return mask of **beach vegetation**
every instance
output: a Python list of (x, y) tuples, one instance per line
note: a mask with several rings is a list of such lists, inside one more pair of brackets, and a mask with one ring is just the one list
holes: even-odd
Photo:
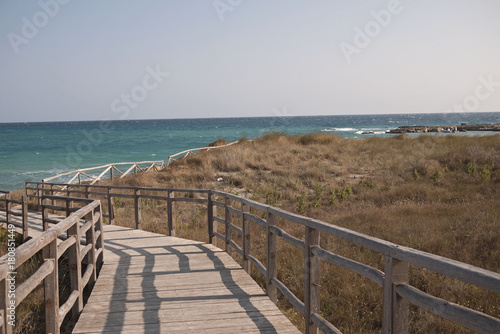
[(226, 145), (228, 144), (228, 141), (222, 138), (220, 138), (208, 144), (208, 147), (212, 147)]
[[(270, 133), (259, 138), (216, 150), (204, 151), (176, 161), (163, 171), (142, 173), (128, 177), (100, 182), (117, 186), (165, 187), (172, 188), (214, 189), (233, 193), (253, 200), (402, 245), (449, 258), (500, 273), (500, 169), (500, 136), (414, 136), (402, 135), (386, 138), (345, 139), (327, 134), (317, 134), (290, 136), (283, 133)], [(379, 333), (382, 325), (382, 290), (374, 283), (349, 271), (323, 263), (321, 269), (321, 314), (345, 333)], [(500, 296), (415, 266), (410, 266), (410, 281), (412, 285), (437, 297), (478, 310), (500, 318)], [(303, 297), (303, 251), (280, 241), (278, 252), (278, 277), (296, 296)], [(176, 201), (176, 236), (206, 242), (206, 206)], [(334, 253), (384, 270), (384, 259), (381, 255), (339, 239), (321, 234), (321, 246)], [(467, 330), (412, 306), (410, 310), (410, 333), (472, 333)], [(158, 201), (153, 205), (144, 205), (142, 213), (142, 228), (153, 232), (166, 234), (166, 201)], [(252, 255), (265, 264), (265, 229), (252, 223), (251, 236)], [(121, 199), (121, 207), (116, 207), (115, 224), (133, 227), (133, 199)], [(281, 295), (278, 306), (303, 331), (303, 317)], [(294, 237), (304, 238), (304, 228), (280, 220), (278, 226)], [(251, 276), (264, 288), (265, 278), (254, 268)], [(266, 212), (253, 209), (252, 214), (265, 218)], [(234, 215), (232, 223), (241, 224), (241, 216)], [(225, 214), (217, 207), (217, 216)], [(225, 201), (217, 195), (215, 201)]]

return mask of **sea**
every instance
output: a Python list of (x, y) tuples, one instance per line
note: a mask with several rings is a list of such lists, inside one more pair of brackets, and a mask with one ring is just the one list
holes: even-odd
[[(188, 149), (206, 146), (220, 137), (232, 142), (243, 137), (252, 139), (271, 132), (280, 132), (292, 135), (319, 132), (329, 133), (346, 138), (366, 138), (372, 136), (384, 137), (395, 136), (385, 132), (400, 126), (425, 125), (429, 126), (471, 124), (500, 124), (500, 111), (488, 113), (443, 113), (421, 114), (357, 115), (310, 116), (289, 116), (240, 118), (167, 119), (151, 120), (91, 121), (67, 122), (7, 123), (0, 123), (0, 190), (8, 191), (23, 188), (26, 181), (38, 181), (65, 172), (112, 163), (167, 160), (170, 155)], [(469, 132), (450, 135), (491, 135), (496, 133), (488, 132)], [(362, 134), (370, 131), (373, 134)], [(432, 135), (446, 135), (438, 133)]]

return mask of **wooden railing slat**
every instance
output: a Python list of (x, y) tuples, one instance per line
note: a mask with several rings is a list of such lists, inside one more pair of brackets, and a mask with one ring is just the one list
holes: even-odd
[(432, 296), (417, 289), (407, 284), (396, 284), (396, 293), (408, 301), (412, 304), (422, 308), (427, 311), (465, 327), (483, 333), (500, 333), (500, 320), (485, 314), (439, 298)]
[(79, 293), (75, 289), (70, 295), (66, 301), (59, 309), (59, 327), (61, 326), (63, 321), (65, 317), (69, 311), (75, 304), (75, 303), (79, 297)]
[(317, 313), (313, 313), (311, 316), (311, 320), (313, 321), (316, 326), (326, 334), (342, 334), (342, 332), (337, 328), (327, 321)]
[(58, 246), (58, 257), (62, 256), (66, 250), (74, 244), (76, 243), (76, 239), (74, 236), (70, 236), (60, 244)]
[(275, 226), (270, 226), (269, 231), (270, 229), (270, 232), (281, 238), (288, 243), (292, 245), (301, 249), (304, 249), (305, 245), (305, 242), (299, 239), (292, 236), (283, 230)]
[(28, 278), (20, 285), (16, 288), (16, 307), (24, 300), (26, 296), (34, 290), (47, 276), (53, 272), (54, 268), (54, 261), (50, 260), (46, 260), (37, 270), (37, 271)]
[(332, 264), (337, 265), (341, 267), (361, 275), (371, 280), (380, 286), (383, 286), (384, 274), (383, 272), (377, 269), (358, 262), (329, 252), (319, 247), (313, 247), (312, 252), (316, 255), (320, 256), (324, 260)]
[(304, 303), (296, 296), (280, 281), (276, 278), (272, 278), (272, 282), (274, 286), (276, 286), (285, 297), (291, 302), (294, 307), (304, 315), (305, 313)]
[(251, 255), (247, 255), (247, 257), (255, 266), (261, 273), (261, 274), (265, 276), (267, 275), (267, 271), (265, 267), (258, 259)]

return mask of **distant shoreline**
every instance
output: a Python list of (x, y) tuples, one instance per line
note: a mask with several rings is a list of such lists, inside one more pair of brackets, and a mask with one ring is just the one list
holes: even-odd
[(455, 126), (425, 126), (421, 125), (417, 126), (401, 126), (395, 129), (387, 131), (389, 133), (419, 133), (438, 132), (451, 133), (458, 132), (481, 131), (500, 131), (500, 124), (473, 124), (469, 125), (462, 123), (461, 125)]

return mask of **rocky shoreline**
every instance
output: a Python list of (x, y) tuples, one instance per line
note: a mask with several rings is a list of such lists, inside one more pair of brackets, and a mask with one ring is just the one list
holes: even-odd
[(481, 131), (500, 131), (500, 124), (475, 124), (469, 125), (462, 123), (461, 125), (455, 126), (425, 126), (421, 125), (417, 126), (402, 126), (395, 129), (390, 130), (386, 133), (419, 133), (438, 132), (451, 133), (458, 132)]

